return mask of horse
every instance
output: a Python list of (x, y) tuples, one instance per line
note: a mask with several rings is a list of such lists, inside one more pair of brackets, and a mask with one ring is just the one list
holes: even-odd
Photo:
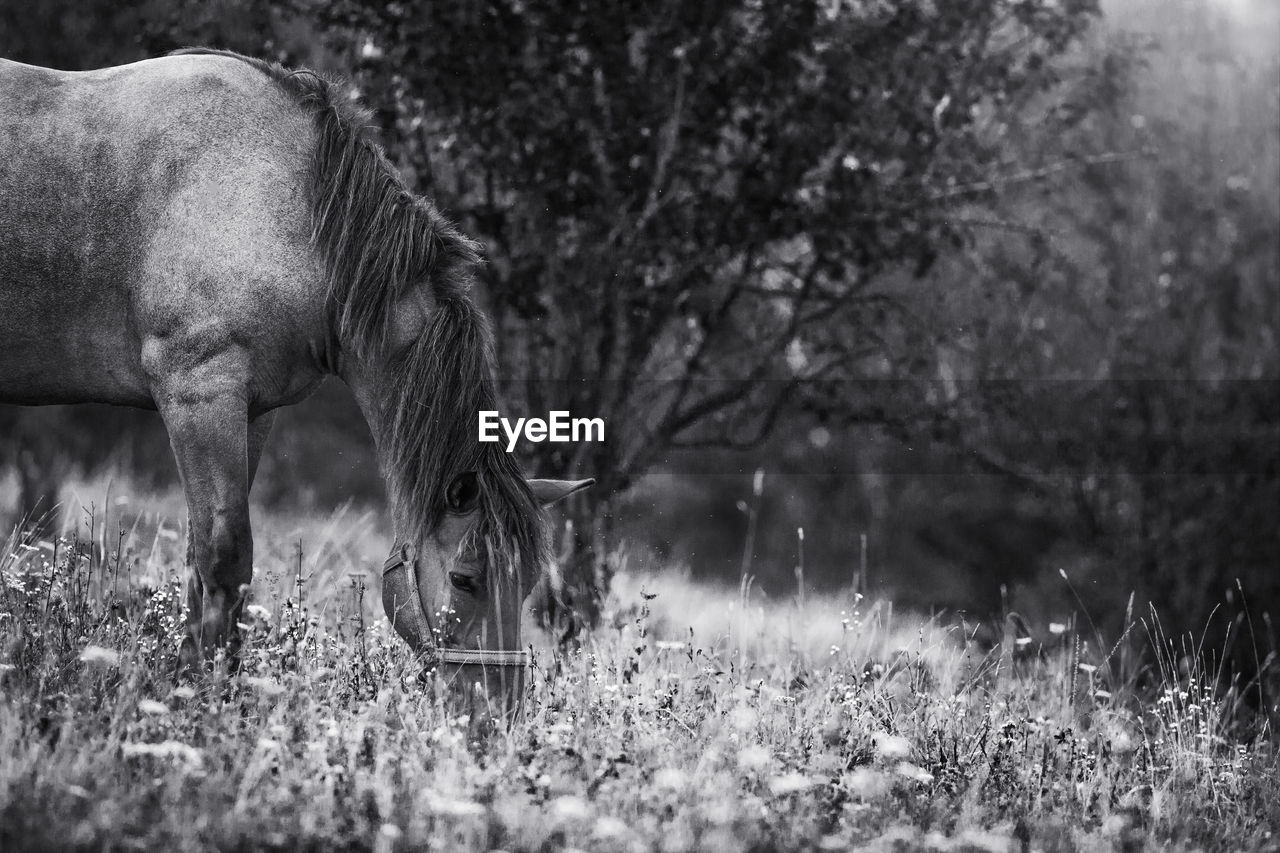
[(431, 202), (408, 191), (367, 129), (366, 115), (321, 74), (224, 51), (196, 48), (123, 66), (69, 73), (0, 60), (0, 402), (28, 405), (95, 402), (157, 409), (166, 427), (187, 503), (188, 618), (178, 657), (182, 670), (201, 669), (223, 648), (234, 661), (239, 648), (237, 621), (252, 579), (253, 553), (248, 497), (276, 409), (304, 400), (327, 375), (345, 381), (370, 427), (388, 497), (394, 545), (382, 572), (384, 610), (395, 630), (423, 662), (461, 683), (483, 682), (490, 698), (518, 696), (530, 654), (521, 648), (519, 612), (550, 560), (543, 508), (592, 484), (591, 480), (526, 480), (510, 453), (477, 439), (478, 411), (496, 409), (491, 331), (471, 292), (480, 251)]

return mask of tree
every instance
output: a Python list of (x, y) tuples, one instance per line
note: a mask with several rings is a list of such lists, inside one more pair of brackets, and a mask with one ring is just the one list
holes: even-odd
[(1128, 594), (1136, 594), (1139, 615), (1151, 603), (1172, 635), (1191, 631), (1213, 655), (1225, 652), (1241, 685), (1264, 672), (1276, 638), (1270, 615), (1280, 606), (1280, 536), (1280, 272), (1280, 210), (1274, 190), (1280, 175), (1280, 60), (1273, 45), (1261, 56), (1240, 52), (1241, 32), (1231, 32), (1209, 3), (1191, 2), (1147, 8), (1136, 25), (1161, 37), (1116, 35), (1082, 52), (1079, 61), (1098, 69), (1067, 102), (1089, 103), (1087, 114), (1067, 135), (1033, 133), (1019, 141), (1023, 160), (1056, 159), (1089, 141), (1099, 151), (1139, 154), (1090, 164), (1062, 179), (1004, 196), (1000, 219), (1018, 224), (1027, 239), (983, 240), (963, 257), (974, 286), (955, 293), (941, 308), (966, 330), (949, 356), (951, 372), (962, 389), (939, 415), (954, 442), (980, 461), (1030, 485), (1071, 519), (1088, 551), (1069, 564), (1090, 610), (1118, 633)]
[(958, 204), (990, 193), (1004, 171), (1002, 136), (1027, 103), (1051, 93), (1058, 79), (1051, 59), (1068, 48), (1097, 11), (1093, 0), (975, 0), (904, 3), (723, 0), (701, 3), (464, 2), (318, 0), (304, 6), (328, 27), (409, 182), (430, 193), (486, 244), (488, 263), (480, 274), (495, 323), (506, 403), (523, 414), (559, 409), (606, 419), (608, 441), (599, 444), (533, 446), (529, 461), (539, 472), (592, 474), (600, 483), (573, 507), (574, 558), (567, 569), (567, 596), (591, 620), (608, 578), (601, 555), (610, 531), (610, 501), (668, 448), (756, 445), (786, 413), (805, 408), (861, 420), (891, 420), (892, 406), (838, 390), (848, 380), (907, 375), (924, 367), (932, 331), (914, 325), (900, 298), (913, 284), (885, 272), (928, 269), (941, 250), (963, 242), (966, 227), (952, 218)]

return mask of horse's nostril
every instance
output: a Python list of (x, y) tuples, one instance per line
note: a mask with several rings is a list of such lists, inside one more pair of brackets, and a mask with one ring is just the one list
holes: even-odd
[(451, 583), (456, 589), (470, 594), (474, 594), (476, 590), (476, 584), (475, 579), (468, 575), (457, 572), (449, 572), (449, 578)]

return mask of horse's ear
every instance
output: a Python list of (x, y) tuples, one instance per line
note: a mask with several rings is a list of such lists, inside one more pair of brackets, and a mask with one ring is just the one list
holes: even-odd
[(595, 479), (571, 480), (539, 479), (531, 479), (527, 481), (539, 506), (547, 507), (577, 492), (584, 490), (595, 483)]

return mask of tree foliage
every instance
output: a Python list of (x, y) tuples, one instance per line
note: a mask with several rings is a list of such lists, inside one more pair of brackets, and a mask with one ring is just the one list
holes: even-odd
[[(602, 445), (537, 445), (532, 462), (543, 471), (590, 473), (602, 481), (582, 522), (607, 514), (607, 502), (672, 447), (756, 446), (786, 414), (805, 408), (873, 421), (890, 416), (883, 404), (858, 394), (822, 392), (850, 380), (911, 374), (931, 333), (914, 324), (887, 272), (928, 270), (940, 251), (964, 244), (966, 226), (953, 218), (957, 205), (988, 195), (1008, 170), (1003, 140), (1028, 103), (1051, 96), (1059, 80), (1052, 61), (1086, 28), (1097, 7), (1086, 0), (869, 3), (731, 0), (703, 3), (452, 2), (331, 0), (316, 7), (354, 63), (361, 92), (373, 104), (405, 174), (438, 199), (486, 244), (489, 262), (482, 275), (495, 320), (508, 403), (522, 413), (560, 409), (606, 419), (610, 439)], [(578, 577), (580, 601), (590, 578)]]
[[(1178, 630), (1195, 630), (1207, 648), (1234, 659), (1236, 671), (1258, 675), (1276, 641), (1269, 616), (1279, 607), (1280, 519), (1280, 217), (1274, 186), (1280, 173), (1280, 56), (1239, 56), (1207, 7), (1190, 4), (1179, 11), (1195, 36), (1162, 44), (1121, 37), (1091, 45), (1078, 61), (1120, 73), (1084, 79), (1080, 100), (1091, 108), (1067, 135), (1032, 134), (1019, 145), (1053, 158), (1084, 144), (1140, 155), (1080, 169), (1074, 181), (1059, 181), (1001, 199), (1001, 215), (1029, 230), (1029, 239), (985, 239), (962, 259), (966, 276), (978, 285), (948, 301), (943, 309), (962, 327), (946, 357), (952, 375), (969, 380), (939, 416), (950, 439), (983, 464), (1029, 485), (1071, 522), (1073, 539), (1088, 546), (1060, 556), (1097, 614), (1109, 614), (1114, 628), (1125, 615), (1114, 606), (1117, 593), (1135, 593), (1141, 610), (1149, 603)], [(1216, 620), (1210, 617), (1225, 600), (1232, 605)]]

